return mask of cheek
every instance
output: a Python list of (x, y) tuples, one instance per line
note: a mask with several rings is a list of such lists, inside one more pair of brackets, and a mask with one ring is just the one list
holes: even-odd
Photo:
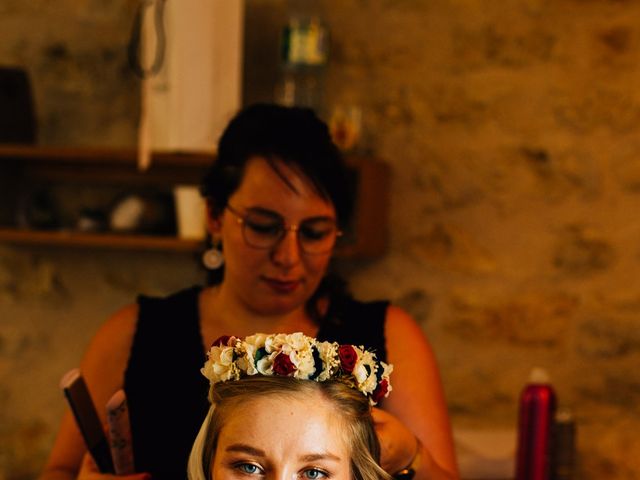
[(226, 227), (223, 231), (221, 236), (224, 250), (230, 253), (244, 246), (244, 241), (240, 229), (234, 228)]
[(258, 264), (266, 258), (266, 250), (256, 249), (248, 246), (238, 232), (231, 234), (225, 236), (223, 240), (223, 250), (227, 263), (227, 267), (231, 266), (242, 271), (252, 269), (254, 265)]
[(316, 256), (305, 256), (305, 264), (308, 271), (322, 274), (327, 269), (330, 259), (330, 255), (320, 255)]
[(317, 288), (325, 274), (328, 268), (329, 258), (322, 258), (310, 257), (310, 260), (305, 261), (305, 268), (309, 287), (313, 292)]
[(226, 260), (224, 277), (227, 284), (233, 285), (236, 290), (240, 292), (244, 292), (252, 297), (253, 288), (247, 288), (248, 285), (254, 286), (259, 277), (258, 273), (263, 269), (262, 265), (266, 262), (260, 252), (255, 250), (243, 252), (242, 250), (234, 250)]

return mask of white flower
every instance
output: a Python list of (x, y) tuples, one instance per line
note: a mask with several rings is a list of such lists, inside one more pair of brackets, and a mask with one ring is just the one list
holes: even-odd
[(313, 339), (300, 332), (290, 334), (280, 334), (267, 336), (264, 341), (264, 347), (269, 356), (263, 358), (258, 362), (257, 369), (261, 374), (270, 375), (273, 371), (272, 367), (275, 357), (281, 353), (288, 355), (292, 363), (296, 368), (293, 376), (297, 378), (306, 379), (314, 373), (314, 362), (312, 352)]
[(337, 369), (340, 363), (338, 356), (338, 344), (335, 342), (319, 342), (316, 344), (323, 366), (322, 365), (323, 370), (318, 374), (317, 381), (325, 381), (330, 378)]
[(309, 351), (313, 343), (313, 339), (304, 335), (304, 334), (300, 332), (296, 332), (288, 336), (286, 340), (291, 349), (297, 351)]
[(268, 376), (273, 375), (273, 362), (275, 358), (280, 352), (276, 351), (264, 356), (256, 363), (256, 367), (259, 373), (263, 375), (267, 375)]
[(269, 335), (265, 340), (265, 348), (268, 354), (276, 351), (280, 351), (287, 342), (287, 336), (289, 335), (283, 334), (278, 334), (276, 335)]
[(371, 394), (375, 389), (377, 385), (376, 371), (378, 367), (376, 362), (372, 353), (368, 351), (355, 348), (358, 353), (358, 359), (352, 373), (358, 384), (358, 389), (364, 393)]
[(242, 343), (245, 346), (252, 346), (256, 350), (265, 346), (266, 339), (268, 338), (268, 335), (263, 333), (258, 333), (253, 335), (246, 337)]
[(388, 380), (390, 376), (390, 375), (393, 371), (393, 365), (385, 363), (386, 362), (380, 362), (380, 364), (383, 368), (382, 378), (386, 378)]
[(380, 362), (380, 364), (383, 368), (382, 379), (386, 379), (388, 387), (387, 390), (385, 397), (386, 398), (393, 389), (390, 380), (390, 375), (393, 371), (393, 365), (388, 364), (384, 362)]
[(265, 346), (265, 342), (268, 336), (265, 334), (259, 333), (251, 336), (246, 337), (244, 341), (238, 344), (238, 352), (240, 356), (238, 357), (237, 362), (238, 368), (249, 375), (254, 375), (259, 372), (255, 365), (255, 355), (257, 351)]
[(294, 377), (302, 379), (308, 379), (315, 371), (315, 366), (312, 351), (309, 347), (308, 349), (295, 352), (291, 352), (290, 356), (292, 363), (296, 366), (296, 370), (294, 373)]
[(234, 348), (225, 346), (226, 347), (213, 346), (208, 353), (208, 360), (203, 368), (202, 373), (209, 379), (211, 383), (216, 383), (222, 381), (235, 380), (239, 379), (240, 373), (237, 366), (233, 360), (234, 352)]
[(288, 336), (286, 346), (283, 345), (283, 351), (289, 354), (292, 363), (296, 366), (296, 370), (294, 376), (301, 379), (308, 379), (315, 371), (312, 345), (313, 347), (314, 340), (310, 337), (306, 336), (299, 332), (297, 332)]

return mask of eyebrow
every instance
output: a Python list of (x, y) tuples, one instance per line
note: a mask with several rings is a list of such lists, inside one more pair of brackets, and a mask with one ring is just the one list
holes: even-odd
[[(280, 221), (284, 221), (284, 217), (277, 212), (272, 210), (257, 206), (247, 207), (245, 211), (261, 214), (272, 217)], [(316, 221), (330, 221), (335, 223), (336, 219), (330, 215), (319, 215), (306, 218), (302, 220), (303, 222)]]
[[(246, 444), (231, 444), (224, 450), (227, 452), (235, 452), (244, 453), (259, 457), (265, 457), (266, 455), (264, 451)], [(305, 462), (313, 462), (321, 460), (327, 460), (337, 462), (341, 461), (340, 457), (328, 452), (326, 453), (313, 453), (300, 456), (299, 459)]]
[(266, 456), (264, 451), (253, 447), (249, 445), (245, 444), (232, 444), (227, 447), (224, 451), (231, 452), (235, 452), (246, 453), (255, 456), (262, 457)]
[(342, 460), (338, 456), (328, 452), (326, 453), (322, 453), (310, 454), (304, 455), (300, 457), (301, 460), (307, 462), (312, 462), (320, 460), (328, 460), (336, 462), (340, 462)]

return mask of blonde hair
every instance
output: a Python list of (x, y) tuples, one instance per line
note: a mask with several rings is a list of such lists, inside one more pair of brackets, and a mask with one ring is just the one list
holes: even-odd
[(353, 480), (388, 480), (392, 478), (379, 466), (380, 446), (374, 428), (369, 400), (361, 393), (338, 381), (317, 382), (309, 380), (301, 380), (290, 377), (268, 376), (257, 375), (239, 380), (215, 384), (210, 390), (209, 395), (211, 406), (194, 443), (189, 460), (188, 473), (190, 480), (210, 480), (213, 461), (220, 432), (226, 420), (236, 406), (245, 401), (249, 401), (268, 395), (280, 395), (284, 397), (297, 393), (306, 394), (320, 393), (335, 407), (335, 411), (343, 421), (343, 432), (345, 444), (350, 447), (351, 468)]

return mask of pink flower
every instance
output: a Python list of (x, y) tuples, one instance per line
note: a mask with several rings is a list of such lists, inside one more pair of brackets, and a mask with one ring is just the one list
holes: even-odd
[(296, 369), (296, 367), (293, 363), (290, 358), (287, 354), (280, 352), (275, 358), (273, 362), (273, 371), (278, 375), (284, 376), (288, 376), (293, 373)]
[(378, 403), (381, 399), (385, 397), (388, 392), (388, 390), (389, 384), (387, 379), (383, 379), (378, 385), (374, 391), (371, 395), (371, 400), (372, 398), (373, 402)]
[(347, 373), (352, 373), (358, 359), (358, 355), (356, 351), (352, 345), (341, 345), (338, 350), (338, 353), (341, 365), (342, 370)]

